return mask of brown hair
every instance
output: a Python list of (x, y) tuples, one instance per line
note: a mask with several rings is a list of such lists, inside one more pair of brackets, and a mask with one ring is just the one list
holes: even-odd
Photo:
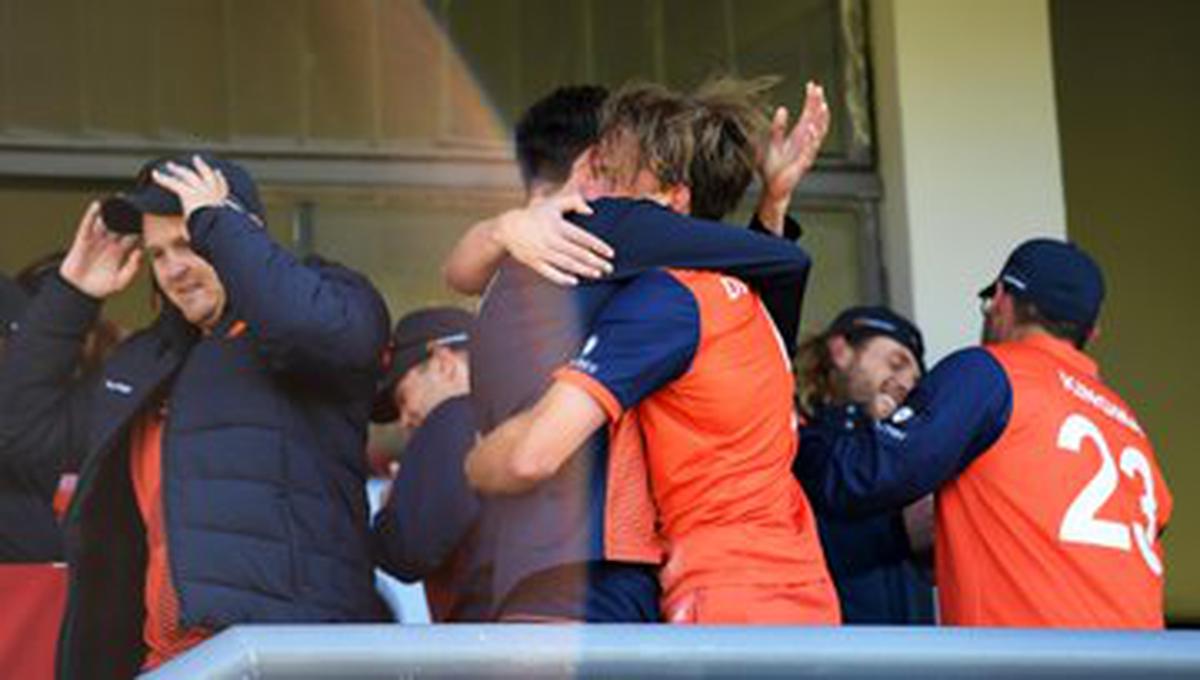
[(833, 379), (836, 369), (827, 341), (833, 336), (829, 331), (808, 337), (798, 348), (795, 364), (797, 375), (797, 387), (799, 407), (802, 412), (811, 416), (821, 405), (829, 403), (833, 400), (835, 390)]
[(1016, 323), (1023, 325), (1037, 325), (1054, 337), (1071, 342), (1078, 349), (1084, 349), (1091, 335), (1091, 328), (1074, 321), (1049, 319), (1032, 301), (1023, 300), (1013, 296), (1013, 312)]
[(857, 351), (863, 348), (867, 342), (879, 335), (872, 334), (850, 334), (833, 330), (828, 330), (809, 337), (798, 348), (795, 363), (797, 378), (797, 398), (800, 411), (810, 417), (823, 405), (837, 402), (837, 382), (838, 368), (835, 364), (829, 346), (829, 341), (835, 337), (843, 337), (850, 346)]
[[(625, 85), (607, 100), (602, 108), (599, 141), (602, 157), (606, 157), (628, 139), (632, 138), (636, 160), (632, 167), (603, 167), (600, 172), (610, 174), (649, 170), (665, 187), (689, 184), (688, 169), (692, 159), (693, 141), (691, 122), (694, 112), (685, 97), (660, 85), (636, 82)], [(618, 180), (625, 181), (633, 179), (619, 175)]]
[(749, 79), (740, 79), (728, 76), (716, 76), (708, 79), (689, 97), (695, 108), (693, 121), (694, 149), (689, 170), (693, 216), (714, 220), (721, 219), (738, 205), (757, 170), (759, 150), (767, 137), (770, 126), (765, 95), (781, 80), (773, 75)]

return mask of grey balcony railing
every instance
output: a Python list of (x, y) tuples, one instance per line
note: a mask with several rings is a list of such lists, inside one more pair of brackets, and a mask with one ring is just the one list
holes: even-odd
[(656, 625), (317, 625), (309, 626), (241, 626), (230, 629), (145, 677), (155, 680), (318, 678), (631, 678), (934, 677), (1011, 677), (1102, 678), (1200, 677), (1200, 631), (1145, 632), (856, 627), (833, 628), (751, 627), (691, 627)]

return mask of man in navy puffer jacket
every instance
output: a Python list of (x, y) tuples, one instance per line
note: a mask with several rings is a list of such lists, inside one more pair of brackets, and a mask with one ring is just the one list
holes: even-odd
[[(390, 329), (386, 306), (368, 280), (350, 270), (324, 263), (302, 263), (272, 241), (261, 224), (262, 207), (250, 176), (234, 163), (194, 155), (145, 165), (133, 190), (89, 207), (62, 268), (33, 301), (0, 372), (0, 449), (19, 457), (47, 449), (81, 453), (84, 463), (65, 529), (71, 588), (57, 653), (59, 677), (118, 678), (154, 667), (232, 624), (379, 620), (384, 613), (373, 589), (364, 488), (367, 425), (379, 362)], [(96, 378), (85, 383), (72, 378), (82, 341), (104, 299), (129, 286), (145, 250), (164, 304), (159, 319), (121, 344)]]

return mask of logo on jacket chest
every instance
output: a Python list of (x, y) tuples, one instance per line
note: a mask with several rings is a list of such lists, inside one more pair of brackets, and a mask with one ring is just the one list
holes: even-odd
[(119, 379), (110, 379), (106, 378), (104, 381), (104, 387), (107, 391), (125, 396), (129, 396), (133, 393), (134, 389), (132, 385)]

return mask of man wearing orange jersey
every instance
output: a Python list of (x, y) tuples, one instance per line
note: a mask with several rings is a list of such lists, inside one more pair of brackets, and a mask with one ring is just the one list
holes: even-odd
[[(643, 430), (650, 484), (668, 557), (660, 575), (664, 616), (672, 622), (836, 624), (840, 619), (836, 593), (828, 576), (810, 508), (797, 481), (788, 473), (796, 447), (790, 360), (760, 297), (739, 279), (711, 272), (660, 268), (640, 275), (614, 294), (590, 326), (591, 334), (569, 366), (557, 373), (551, 386), (531, 409), (508, 420), (491, 432), (468, 458), (467, 471), (472, 483), (485, 493), (518, 493), (554, 477), (593, 433), (606, 424), (617, 425), (624, 413), (633, 411)], [(725, 210), (736, 204), (754, 168), (752, 116), (731, 96), (713, 99), (712, 111), (744, 111), (745, 132), (697, 135), (697, 158), (723, 158), (726, 163), (711, 163), (709, 182), (730, 174), (745, 176)], [(641, 170), (649, 198), (688, 212), (688, 191), (680, 192)], [(797, 319), (801, 288), (797, 287), (791, 293)], [(633, 138), (612, 140), (632, 146)]]
[(942, 622), (954, 625), (1048, 627), (1162, 628), (1164, 560), (1159, 538), (1171, 514), (1172, 501), (1149, 441), (1132, 410), (1100, 380), (1096, 363), (1081, 351), (1093, 335), (1105, 292), (1099, 265), (1078, 247), (1055, 239), (1032, 239), (1013, 251), (996, 281), (983, 290), (984, 346), (960, 350), (937, 365), (889, 420), (878, 423), (849, 417), (805, 434), (826, 440), (796, 461), (796, 472), (816, 482), (807, 486), (818, 509), (855, 514), (904, 505), (937, 490), (935, 562)]

